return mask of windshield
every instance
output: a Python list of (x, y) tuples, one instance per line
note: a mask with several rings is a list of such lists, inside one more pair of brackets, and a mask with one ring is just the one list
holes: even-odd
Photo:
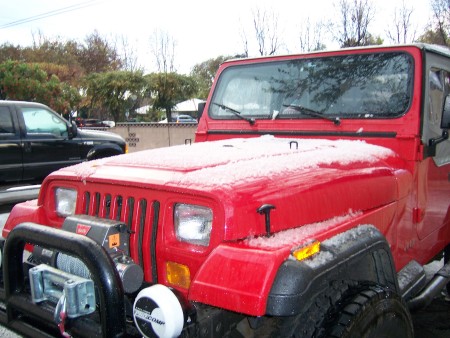
[[(407, 53), (391, 53), (361, 54), (270, 62), (233, 66), (224, 70), (219, 78), (209, 109), (209, 115), (214, 119), (239, 119), (230, 109), (238, 112), (243, 117), (258, 119), (305, 119), (318, 118), (318, 114), (332, 118), (383, 118), (400, 116), (408, 109), (412, 95), (413, 60)], [(315, 111), (316, 115), (308, 114), (304, 111)]]

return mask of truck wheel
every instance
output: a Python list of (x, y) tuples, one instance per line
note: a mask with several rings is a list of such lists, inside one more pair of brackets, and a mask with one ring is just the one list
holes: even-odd
[[(447, 264), (450, 260), (450, 244), (449, 244), (445, 247), (444, 252), (444, 264)], [(446, 286), (447, 295), (449, 295), (450, 297), (450, 281)]]
[(386, 288), (378, 286), (370, 286), (350, 298), (344, 300), (336, 320), (331, 326), (326, 337), (341, 338), (359, 337), (376, 338), (380, 337), (387, 338), (397, 338), (401, 337), (410, 338), (414, 337), (412, 320), (409, 312), (401, 298), (394, 292)]
[(323, 293), (317, 296), (309, 307), (302, 313), (298, 315), (290, 317), (266, 317), (260, 327), (256, 329), (254, 337), (263, 338), (310, 338), (323, 337), (325, 332), (325, 321), (330, 317), (329, 313), (336, 313), (336, 306), (340, 300), (351, 294), (351, 287), (358, 285), (354, 282), (333, 281)]

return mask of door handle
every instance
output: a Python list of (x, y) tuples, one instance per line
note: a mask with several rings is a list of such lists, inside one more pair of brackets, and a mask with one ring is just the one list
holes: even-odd
[(25, 152), (26, 152), (30, 153), (31, 151), (31, 142), (24, 142), (22, 143), (22, 147), (24, 151)]

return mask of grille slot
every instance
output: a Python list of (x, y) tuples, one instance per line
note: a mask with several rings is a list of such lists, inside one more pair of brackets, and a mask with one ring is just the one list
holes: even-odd
[[(122, 193), (110, 191), (107, 193), (102, 193), (98, 191), (86, 191), (82, 194), (83, 198), (83, 203), (79, 210), (80, 213), (92, 216), (120, 221), (126, 224), (131, 233), (130, 240), (130, 254), (133, 260), (143, 268), (145, 279), (150, 282), (157, 282), (156, 253), (156, 244), (157, 228), (159, 216), (159, 201), (148, 201), (147, 196), (125, 196), (122, 189)], [(144, 243), (149, 243), (149, 248), (144, 248)]]

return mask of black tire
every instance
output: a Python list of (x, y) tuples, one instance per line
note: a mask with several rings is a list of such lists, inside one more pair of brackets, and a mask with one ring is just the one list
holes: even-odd
[[(450, 260), (450, 244), (449, 244), (445, 247), (444, 252), (444, 264), (448, 263)], [(450, 295), (450, 281), (446, 286), (447, 295)]]
[(323, 293), (316, 297), (305, 311), (298, 315), (290, 317), (265, 317), (263, 323), (255, 332), (254, 337), (263, 338), (306, 338), (323, 337), (325, 333), (325, 327), (331, 313), (337, 312), (336, 306), (342, 298), (346, 298), (357, 284), (353, 282), (333, 281)]
[(343, 301), (341, 310), (335, 322), (330, 324), (330, 328), (325, 336), (331, 338), (352, 338), (356, 337), (361, 338), (413, 338), (414, 336), (412, 320), (409, 311), (400, 297), (394, 292), (386, 288), (378, 286), (367, 286), (364, 290), (360, 291), (354, 296)]

